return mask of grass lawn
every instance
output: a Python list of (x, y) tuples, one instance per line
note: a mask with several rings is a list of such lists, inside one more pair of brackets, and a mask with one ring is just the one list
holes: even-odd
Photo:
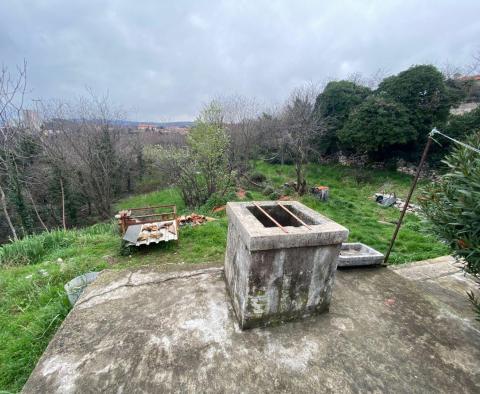
[[(80, 230), (54, 231), (30, 237), (0, 249), (0, 340), (0, 390), (15, 392), (19, 391), (54, 333), (70, 309), (63, 285), (74, 277), (88, 271), (146, 265), (210, 263), (222, 263), (226, 240), (227, 221), (224, 213), (218, 213), (216, 221), (192, 228), (182, 228), (179, 245), (171, 244), (142, 248), (131, 256), (119, 256), (120, 240), (115, 224), (101, 224)], [(308, 180), (310, 184), (326, 185), (330, 187), (330, 201), (323, 203), (310, 196), (301, 197), (301, 201), (350, 229), (350, 241), (362, 241), (384, 253), (395, 226), (390, 223), (398, 219), (400, 212), (393, 208), (385, 209), (376, 204), (371, 198), (374, 193), (385, 189), (405, 198), (412, 177), (391, 172), (370, 170), (359, 173), (352, 169), (333, 165), (309, 165), (308, 170)], [(420, 219), (414, 215), (408, 214), (391, 257), (391, 262), (395, 264), (435, 257), (449, 253), (448, 248), (427, 234), (423, 233)], [(146, 194), (133, 196), (118, 202), (117, 209), (150, 205), (173, 203), (177, 204), (179, 212), (187, 212), (179, 194), (174, 188)], [(294, 179), (293, 167), (256, 163), (257, 170), (265, 174), (271, 184), (278, 188), (286, 181)], [(251, 191), (252, 199), (267, 199), (258, 191)], [(364, 183), (358, 183), (355, 179), (362, 179)]]
[[(309, 185), (319, 185), (330, 186), (330, 197), (328, 202), (321, 202), (309, 194), (299, 199), (301, 202), (343, 225), (350, 230), (349, 242), (363, 242), (385, 254), (400, 213), (396, 208), (383, 208), (372, 199), (374, 193), (383, 191), (390, 192), (395, 192), (397, 196), (405, 200), (411, 184), (412, 177), (407, 175), (389, 171), (379, 170), (360, 170), (337, 165), (308, 165), (307, 180)], [(395, 264), (421, 260), (448, 254), (449, 248), (430, 235), (423, 231), (423, 226), (420, 218), (413, 214), (407, 214), (391, 255), (389, 262)], [(279, 189), (286, 181), (295, 179), (294, 167), (290, 166), (274, 166), (263, 163), (257, 163), (256, 169), (261, 172)], [(363, 182), (358, 183), (357, 178)]]

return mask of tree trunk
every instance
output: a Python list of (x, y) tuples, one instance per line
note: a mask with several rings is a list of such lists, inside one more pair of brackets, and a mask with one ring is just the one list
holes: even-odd
[(301, 162), (297, 162), (295, 168), (296, 168), (297, 182), (297, 193), (301, 196), (305, 194), (306, 190), (306, 182), (304, 178), (303, 171), (303, 165)]
[(132, 185), (131, 178), (131, 174), (130, 169), (127, 173), (127, 192), (130, 193), (132, 192)]
[(30, 192), (28, 190), (27, 192), (29, 197), (32, 203), (32, 205), (33, 207), (37, 217), (43, 228), (47, 231), (49, 230), (43, 221), (40, 216), (35, 202)]
[(62, 200), (62, 222), (64, 230), (66, 230), (66, 226), (65, 211), (65, 198), (64, 189), (63, 180), (61, 177), (60, 179), (61, 196)]
[(17, 234), (15, 229), (12, 223), (8, 212), (7, 207), (6, 197), (3, 189), (0, 184), (0, 198), (2, 205), (3, 211), (13, 236), (14, 240), (18, 240)]

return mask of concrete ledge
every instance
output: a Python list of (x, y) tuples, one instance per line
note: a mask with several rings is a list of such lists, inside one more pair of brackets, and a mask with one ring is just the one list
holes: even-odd
[[(342, 243), (348, 238), (348, 229), (300, 203), (296, 201), (282, 202), (286, 207), (291, 206), (314, 220), (315, 224), (310, 225), (311, 230), (301, 226), (299, 227), (287, 226), (287, 234), (277, 227), (271, 227), (267, 228), (262, 225), (248, 209), (248, 207), (253, 207), (252, 202), (229, 202), (227, 205), (227, 214), (230, 222), (237, 227), (243, 241), (250, 251), (309, 246), (330, 245)], [(259, 206), (270, 206), (276, 203), (275, 201), (258, 201)]]
[(411, 281), (398, 275), (391, 269), (367, 268), (338, 271), (336, 285), (329, 313), (278, 327), (245, 331), (239, 329), (225, 290), (222, 269), (213, 269), (176, 273), (162, 273), (154, 269), (103, 272), (95, 282), (87, 288), (54, 337), (23, 389), (23, 393), (91, 393), (95, 392), (154, 393), (168, 392), (207, 393), (351, 392), (478, 393), (480, 389), (480, 331), (466, 321), (469, 312), (467, 299), (454, 293), (447, 295), (452, 304), (446, 303), (428, 286), (426, 282)]
[(396, 271), (400, 275), (409, 279), (416, 280), (420, 280), (431, 279), (443, 276), (462, 272), (462, 265), (456, 261), (454, 257), (450, 256), (442, 256), (440, 257), (406, 264), (396, 265), (391, 265), (390, 268)]

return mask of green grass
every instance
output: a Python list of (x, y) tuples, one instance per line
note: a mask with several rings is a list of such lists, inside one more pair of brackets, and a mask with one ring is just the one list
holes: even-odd
[[(14, 393), (20, 390), (58, 327), (68, 313), (70, 308), (63, 286), (71, 279), (86, 272), (107, 269), (120, 269), (133, 266), (150, 265), (206, 263), (222, 263), (227, 229), (225, 214), (221, 213), (216, 221), (201, 226), (182, 228), (179, 244), (172, 243), (140, 248), (130, 256), (120, 256), (120, 238), (114, 224), (101, 224), (80, 230), (55, 230), (28, 237), (0, 248), (0, 393), (3, 389)], [(186, 210), (178, 192), (172, 189), (162, 191), (131, 197), (118, 203), (117, 209), (132, 207), (176, 203), (181, 212)]]
[[(27, 238), (15, 243), (4, 246), (1, 250), (3, 258), (12, 257), (11, 265), (0, 269), (0, 390), (19, 391), (48, 343), (51, 337), (70, 309), (63, 285), (76, 276), (92, 270), (100, 270), (109, 266), (102, 256), (113, 252), (118, 241), (111, 225), (98, 225), (84, 230), (54, 231)], [(21, 258), (21, 251), (25, 252), (25, 258)], [(17, 265), (21, 262), (30, 265)]]
[(30, 235), (16, 242), (7, 244), (0, 248), (0, 266), (7, 266), (23, 264), (34, 264), (42, 261), (43, 257), (50, 253), (67, 248), (73, 244), (81, 244), (85, 246), (92, 244), (95, 245), (104, 234), (109, 233), (112, 237), (114, 234), (114, 227), (110, 224), (105, 224), (101, 223), (81, 230), (54, 230), (48, 231), (35, 235)]
[[(385, 208), (376, 203), (372, 198), (374, 193), (383, 191), (390, 192), (395, 192), (397, 196), (405, 200), (413, 177), (395, 172), (380, 170), (366, 170), (360, 174), (368, 178), (368, 183), (358, 183), (355, 176), (359, 170), (337, 165), (308, 165), (307, 180), (309, 185), (322, 185), (330, 187), (330, 197), (328, 202), (321, 202), (309, 194), (299, 199), (303, 203), (350, 229), (349, 242), (362, 242), (384, 253), (387, 249), (395, 227), (395, 222), (399, 219), (400, 211), (395, 208)], [(423, 226), (419, 217), (413, 214), (407, 214), (391, 255), (389, 263), (396, 264), (427, 259), (444, 255), (449, 253), (449, 248), (423, 230)], [(263, 163), (257, 163), (256, 170), (265, 174), (272, 184), (279, 189), (287, 181), (296, 179), (293, 166), (274, 166)]]
[(168, 188), (163, 190), (144, 194), (136, 195), (124, 199), (116, 204), (116, 209), (136, 208), (141, 207), (158, 205), (167, 204), (176, 204), (178, 212), (182, 212), (186, 209), (183, 201), (181, 195), (178, 190), (172, 188)]
[[(66, 282), (85, 272), (106, 269), (121, 269), (134, 266), (151, 265), (210, 263), (222, 264), (226, 241), (227, 224), (225, 212), (215, 215), (218, 220), (196, 227), (181, 228), (179, 245), (173, 243), (141, 248), (130, 256), (119, 256), (120, 240), (114, 224), (101, 224), (81, 230), (53, 231), (32, 236), (0, 248), (0, 390), (19, 391), (54, 333), (70, 309), (63, 287)], [(305, 204), (346, 226), (350, 231), (350, 241), (361, 241), (381, 251), (385, 251), (394, 228), (394, 224), (384, 224), (398, 219), (400, 212), (393, 208), (385, 209), (376, 204), (370, 197), (387, 185), (388, 191), (393, 190), (401, 197), (405, 196), (411, 181), (411, 177), (385, 171), (367, 171), (368, 183), (357, 184), (354, 170), (338, 166), (309, 165), (308, 170), (308, 183), (330, 186), (330, 201), (323, 203), (310, 196), (300, 198)], [(434, 257), (449, 253), (448, 248), (424, 232), (419, 218), (409, 213), (406, 218), (391, 259), (394, 264)], [(180, 212), (187, 211), (179, 193), (174, 189), (166, 189), (161, 191), (129, 197), (118, 202), (117, 209), (174, 203)], [(293, 167), (256, 163), (257, 170), (263, 172), (278, 190), (284, 182), (294, 179)], [(268, 199), (258, 191), (250, 191), (253, 199)]]

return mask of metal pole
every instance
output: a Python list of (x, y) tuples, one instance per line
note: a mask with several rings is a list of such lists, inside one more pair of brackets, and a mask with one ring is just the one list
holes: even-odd
[(420, 162), (418, 166), (417, 171), (404, 206), (403, 208), (398, 222), (392, 238), (387, 252), (384, 260), (384, 264), (387, 264), (392, 249), (401, 226), (407, 209), (411, 198), (418, 181), (420, 174), (428, 153), (430, 147), (432, 142), (431, 136), (429, 135), (428, 139), (421, 158)]
[(283, 205), (280, 203), (276, 203), (282, 208), (294, 218), (300, 223), (304, 226), (308, 228), (310, 230), (312, 230), (312, 228), (303, 221), (287, 208)]

